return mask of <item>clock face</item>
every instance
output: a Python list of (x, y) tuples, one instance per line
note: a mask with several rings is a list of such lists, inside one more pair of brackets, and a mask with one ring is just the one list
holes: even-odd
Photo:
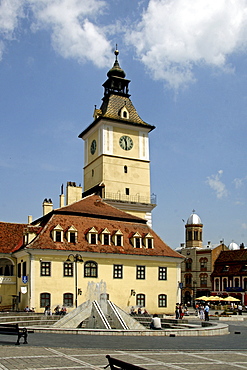
[(122, 136), (121, 136), (119, 140), (119, 144), (122, 149), (127, 150), (131, 150), (133, 146), (133, 140), (128, 136), (124, 136), (126, 135)]
[(96, 140), (93, 140), (91, 144), (90, 150), (92, 155), (95, 153), (97, 144), (96, 145)]

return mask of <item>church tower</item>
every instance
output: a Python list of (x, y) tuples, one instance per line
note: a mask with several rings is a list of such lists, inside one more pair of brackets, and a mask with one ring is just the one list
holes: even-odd
[(186, 248), (191, 248), (198, 247), (202, 248), (203, 247), (202, 242), (202, 235), (203, 225), (200, 218), (195, 212), (193, 209), (193, 212), (188, 219), (186, 224), (185, 227), (185, 232)]
[(84, 191), (83, 196), (93, 193), (100, 195), (107, 203), (127, 212), (147, 220), (151, 227), (151, 212), (155, 205), (155, 199), (151, 198), (150, 180), (149, 138), (148, 135), (155, 127), (143, 121), (138, 114), (130, 99), (129, 88), (130, 80), (126, 79), (126, 75), (124, 71), (120, 66), (118, 60), (118, 50), (115, 50), (115, 61), (113, 66), (107, 73), (107, 80), (103, 83), (104, 93), (100, 109), (95, 108), (93, 117), (94, 121), (78, 136), (85, 141), (84, 154)]

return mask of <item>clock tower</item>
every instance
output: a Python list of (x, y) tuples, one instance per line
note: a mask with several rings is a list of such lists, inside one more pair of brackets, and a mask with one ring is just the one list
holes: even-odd
[(138, 216), (147, 220), (151, 227), (151, 212), (155, 205), (155, 197), (151, 196), (150, 183), (149, 134), (155, 127), (143, 121), (138, 114), (130, 99), (129, 88), (130, 80), (125, 78), (125, 73), (121, 68), (118, 61), (118, 50), (115, 50), (115, 61), (113, 66), (107, 73), (107, 79), (103, 85), (104, 89), (104, 94), (100, 110), (95, 107), (94, 114), (94, 121), (78, 136), (85, 141), (84, 154), (84, 191), (83, 196), (95, 193), (101, 196), (105, 202), (134, 215)]

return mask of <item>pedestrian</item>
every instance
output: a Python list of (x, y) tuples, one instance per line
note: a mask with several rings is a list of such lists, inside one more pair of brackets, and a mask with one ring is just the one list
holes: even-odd
[(179, 318), (182, 319), (184, 315), (183, 311), (183, 307), (181, 303), (179, 306)]
[(204, 309), (205, 321), (209, 321), (209, 307), (207, 303)]
[(175, 318), (178, 319), (179, 319), (179, 305), (180, 304), (176, 303), (175, 312)]
[(241, 303), (239, 303), (238, 308), (238, 314), (241, 315), (242, 315), (242, 312), (243, 308)]
[(47, 304), (45, 307), (44, 314), (47, 316), (48, 315), (49, 307)]
[(201, 304), (199, 307), (199, 318), (202, 320), (204, 320), (205, 317), (204, 312), (204, 306)]

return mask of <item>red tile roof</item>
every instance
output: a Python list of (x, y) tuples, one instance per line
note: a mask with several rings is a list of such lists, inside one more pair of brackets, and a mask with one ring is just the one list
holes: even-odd
[[(247, 249), (241, 249), (237, 250), (234, 250), (222, 251), (219, 256), (215, 262), (214, 269), (213, 273), (211, 275), (212, 277), (221, 276), (230, 276), (243, 275), (247, 275), (247, 271), (243, 269), (244, 267), (247, 263)], [(229, 270), (225, 271), (224, 272), (224, 268), (227, 264)]]
[[(35, 249), (43, 249), (102, 253), (109, 253), (154, 256), (163, 256), (179, 258), (183, 258), (180, 254), (171, 249), (167, 244), (163, 242), (159, 236), (147, 225), (145, 220), (126, 213), (111, 206), (103, 202), (100, 197), (93, 195), (85, 198), (71, 205), (53, 211), (39, 220), (43, 224), (43, 228), (35, 240), (25, 247)], [(111, 235), (111, 245), (103, 245), (99, 240), (97, 245), (90, 244), (87, 240), (87, 232), (93, 227), (100, 233), (103, 229), (107, 228)], [(154, 237), (154, 249), (138, 248), (134, 248), (131, 243), (129, 236), (137, 231), (143, 236), (149, 233)], [(63, 242), (54, 242), (52, 236), (52, 230), (58, 225), (62, 226), (64, 233), (64, 238)], [(73, 225), (78, 232), (77, 243), (68, 243), (67, 238), (66, 231)], [(113, 237), (117, 230), (121, 230), (123, 234), (123, 246), (115, 246), (113, 242)]]
[(0, 253), (10, 253), (16, 245), (23, 241), (23, 233), (24, 229), (26, 226), (26, 224), (9, 223), (5, 222), (0, 222)]
[(96, 195), (89, 195), (81, 200), (74, 203), (70, 205), (54, 210), (54, 213), (73, 214), (83, 215), (87, 216), (88, 215), (92, 217), (101, 217), (109, 219), (119, 219), (129, 221), (134, 221), (140, 223), (147, 223), (144, 219), (138, 217), (127, 213), (112, 206), (102, 201), (100, 197)]

